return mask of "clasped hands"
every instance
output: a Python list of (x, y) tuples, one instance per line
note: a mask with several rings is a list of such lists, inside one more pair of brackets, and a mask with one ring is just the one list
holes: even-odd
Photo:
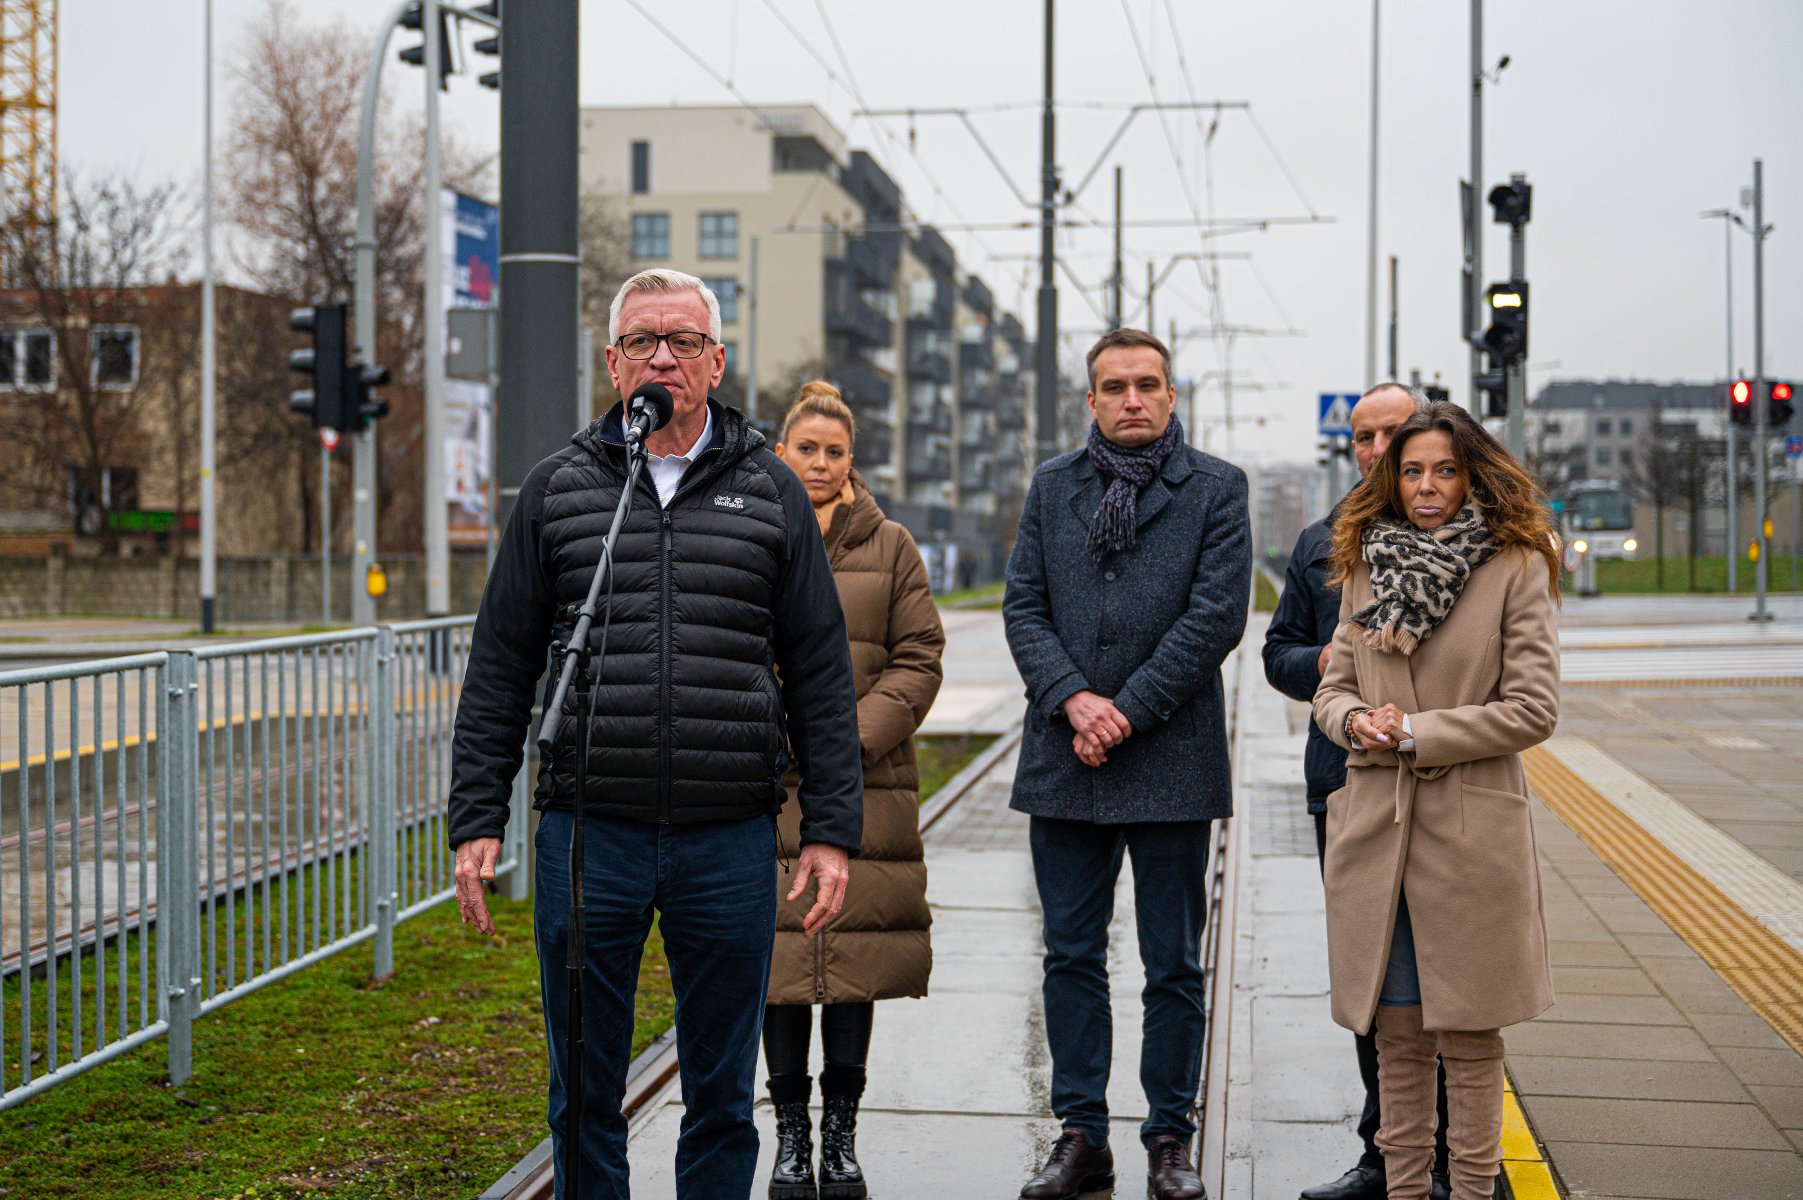
[(1074, 732), (1073, 749), (1079, 759), (1087, 766), (1098, 767), (1107, 761), (1106, 751), (1120, 744), (1134, 732), (1131, 723), (1110, 700), (1085, 689), (1076, 693), (1063, 702), (1062, 709)]
[(1387, 704), (1379, 708), (1372, 709), (1353, 715), (1350, 725), (1351, 735), (1361, 748), (1393, 748), (1405, 740), (1404, 723), (1405, 715), (1395, 704)]

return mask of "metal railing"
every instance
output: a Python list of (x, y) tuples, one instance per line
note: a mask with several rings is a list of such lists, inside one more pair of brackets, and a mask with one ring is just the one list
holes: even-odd
[[(452, 895), (452, 865), (445, 825), (452, 731), (474, 618), (461, 617), (0, 673), (0, 1110), (159, 1036), (167, 1036), (170, 1082), (179, 1086), (192, 1074), (192, 1024), (198, 1017), (350, 946), (373, 940), (376, 978), (393, 972), (393, 926)], [(521, 771), (499, 874), (515, 899), (526, 896), (526, 780)]]

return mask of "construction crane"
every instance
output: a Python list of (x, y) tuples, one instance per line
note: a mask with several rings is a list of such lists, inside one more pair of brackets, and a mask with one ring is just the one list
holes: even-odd
[(0, 225), (24, 233), (31, 229), (48, 230), (55, 225), (57, 196), (56, 94), (57, 90), (57, 0), (0, 0)]

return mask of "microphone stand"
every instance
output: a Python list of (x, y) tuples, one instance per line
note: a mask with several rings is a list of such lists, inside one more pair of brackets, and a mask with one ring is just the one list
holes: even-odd
[(575, 795), (569, 859), (570, 912), (565, 964), (568, 975), (565, 1082), (566, 1106), (563, 1130), (564, 1195), (581, 1196), (581, 1137), (584, 1107), (586, 1046), (583, 977), (586, 961), (584, 882), (586, 785), (592, 733), (594, 671), (589, 639), (603, 582), (613, 573), (613, 551), (647, 458), (643, 441), (627, 424), (628, 472), (584, 603), (565, 649), (562, 670), (541, 724), (538, 742), (542, 756), (549, 756), (563, 724), (565, 699), (574, 691), (578, 726), (574, 778)]

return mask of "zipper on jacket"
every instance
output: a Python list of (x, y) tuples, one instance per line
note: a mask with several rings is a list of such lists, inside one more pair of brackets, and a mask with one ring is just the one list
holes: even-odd
[(674, 725), (671, 673), (672, 654), (671, 649), (672, 626), (670, 609), (672, 601), (672, 517), (667, 507), (661, 514), (660, 599), (660, 692), (659, 733), (660, 755), (659, 790), (659, 824), (670, 824), (672, 802), (671, 789)]
[(824, 1002), (826, 994), (824, 975), (824, 940), (825, 930), (823, 929), (814, 935), (815, 963), (815, 990), (814, 999), (816, 1003)]

